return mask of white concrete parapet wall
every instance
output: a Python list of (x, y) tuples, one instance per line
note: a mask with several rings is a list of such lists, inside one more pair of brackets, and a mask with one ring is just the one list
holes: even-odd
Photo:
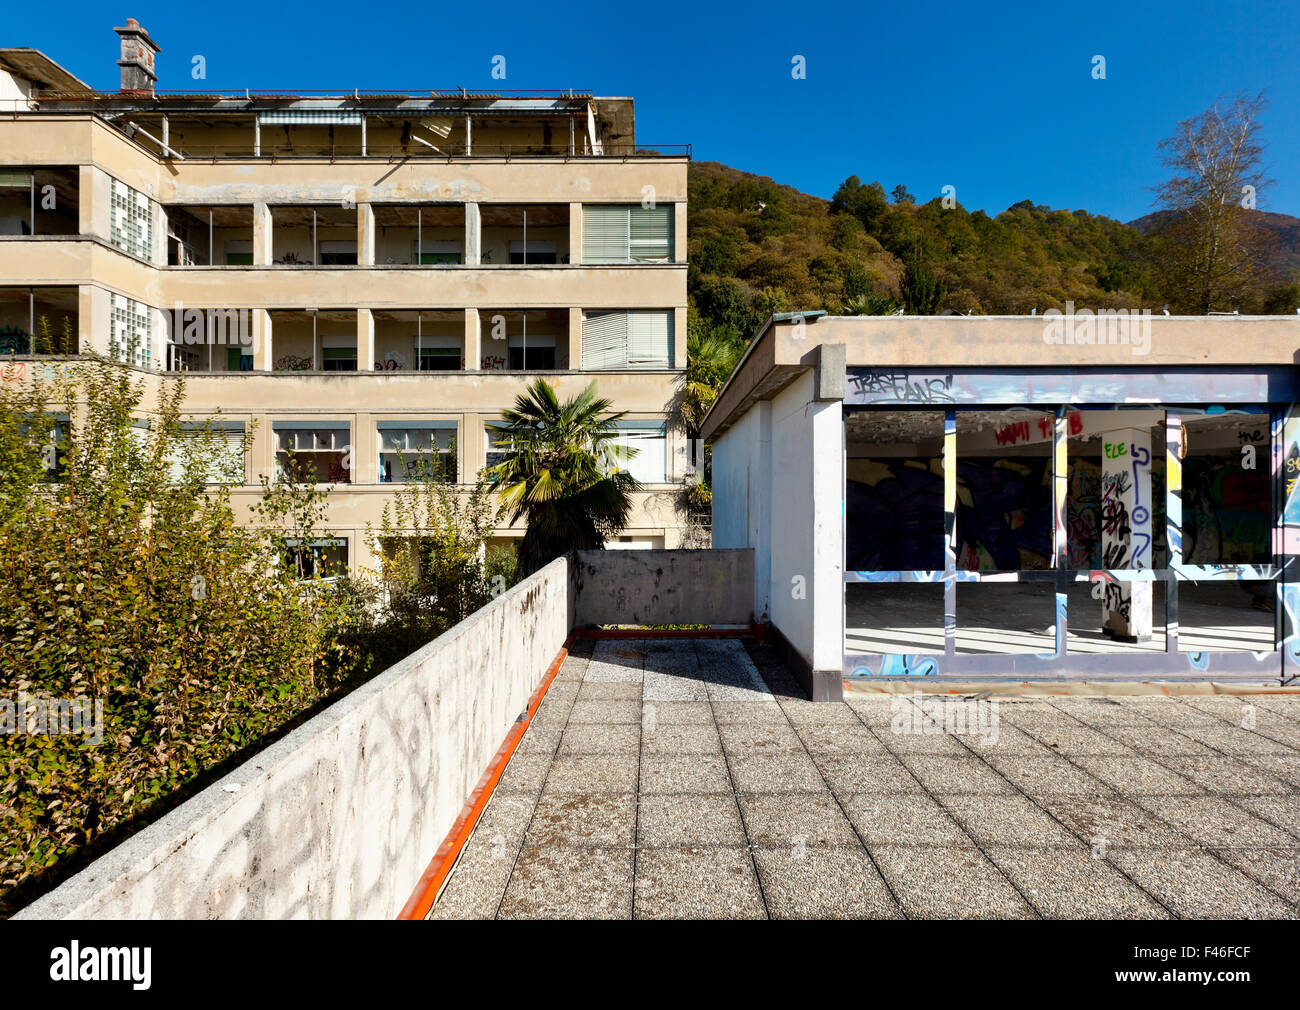
[(575, 591), (567, 557), (556, 560), (435, 640), (334, 704), (23, 910), (15, 918), (392, 918), (398, 914), (501, 743), (560, 649), (574, 623)]

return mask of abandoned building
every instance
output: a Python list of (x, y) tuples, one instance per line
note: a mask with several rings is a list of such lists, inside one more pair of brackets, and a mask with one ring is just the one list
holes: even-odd
[(1040, 680), (1105, 678), (1286, 681), (1300, 664), (1295, 563), (1300, 504), (1291, 494), (1300, 465), (1295, 356), (1300, 346), (1300, 317), (1176, 317), (1083, 312), (1019, 317), (826, 317), (819, 312), (772, 316), (756, 336), (706, 418), (703, 435), (713, 446), (713, 546), (755, 549), (755, 607), (816, 697), (838, 697), (845, 679), (916, 676)]
[[(155, 85), (167, 76), (159, 44), (133, 19), (117, 29), (121, 90), (98, 92), (36, 49), (0, 48), (0, 335), (5, 382), (40, 381), (81, 351), (113, 355), (137, 369), (154, 391), (186, 374), (186, 410), (199, 420), (219, 415), (229, 453), (217, 469), (243, 475), (231, 498), (242, 515), (260, 496), (259, 476), (272, 474), (291, 449), (328, 491), (328, 538), (312, 545), (313, 556), (363, 567), (374, 559), (363, 535), (399, 482), (436, 460), (449, 480), (468, 485), (494, 457), (500, 415), (534, 376), (545, 376), (563, 398), (592, 383), (625, 414), (620, 440), (640, 450), (628, 466), (643, 484), (629, 525), (610, 547), (677, 547), (684, 529), (678, 498), (686, 472), (686, 443), (672, 409), (685, 366), (687, 146), (638, 146), (632, 99), (578, 93), (284, 93), (163, 91)], [(497, 529), (501, 541), (522, 535), (519, 526)]]

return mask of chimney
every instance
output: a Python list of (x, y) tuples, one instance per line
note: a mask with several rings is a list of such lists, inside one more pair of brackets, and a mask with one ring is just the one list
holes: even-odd
[(121, 58), (117, 61), (121, 71), (120, 93), (131, 94), (152, 95), (157, 77), (153, 58), (160, 48), (134, 18), (128, 18), (126, 26), (113, 28), (121, 40)]

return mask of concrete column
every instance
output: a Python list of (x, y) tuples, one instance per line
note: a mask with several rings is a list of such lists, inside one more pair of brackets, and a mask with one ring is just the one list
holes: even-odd
[(569, 319), (568, 342), (568, 369), (576, 371), (582, 369), (581, 343), (583, 316), (583, 310), (579, 307), (570, 307), (568, 315)]
[(687, 204), (684, 200), (674, 205), (674, 252), (673, 261), (677, 263), (687, 263)]
[(258, 202), (253, 204), (253, 265), (258, 266), (272, 265), (272, 247), (273, 232), (271, 211), (266, 203)]
[(375, 349), (374, 319), (372, 310), (365, 308), (358, 308), (356, 314), (357, 338), (357, 365), (359, 371), (374, 371)]
[(569, 226), (569, 264), (579, 266), (582, 262), (583, 208), (582, 203), (570, 203), (569, 208), (570, 215)]
[[(1151, 437), (1146, 429), (1124, 428), (1103, 432), (1102, 437), (1102, 502), (1103, 568), (1123, 570), (1151, 569), (1153, 562), (1151, 475)], [(1128, 642), (1148, 641), (1152, 634), (1152, 582), (1110, 582), (1106, 583), (1102, 614), (1102, 631), (1111, 637)]]
[(367, 203), (357, 203), (357, 245), (358, 265), (375, 265), (375, 230), (373, 205)]
[(479, 370), (481, 362), (480, 317), (478, 308), (467, 308), (464, 312), (463, 356), (466, 370)]
[(273, 371), (272, 334), (272, 327), (270, 313), (263, 309), (252, 309), (254, 371)]
[(78, 173), (78, 196), (79, 234), (86, 236), (96, 236), (107, 241), (110, 235), (111, 196), (109, 175), (94, 166), (80, 166)]
[(673, 355), (671, 367), (685, 369), (687, 362), (688, 321), (688, 311), (686, 306), (679, 306), (674, 309)]
[(481, 218), (479, 206), (474, 202), (467, 202), (465, 206), (465, 224), (464, 261), (466, 265), (479, 265), (481, 261)]

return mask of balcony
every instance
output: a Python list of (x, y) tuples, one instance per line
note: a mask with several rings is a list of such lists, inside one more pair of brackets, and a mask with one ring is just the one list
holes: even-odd
[(281, 266), (357, 265), (357, 209), (331, 204), (327, 205), (272, 206), (272, 263)]
[(166, 220), (167, 262), (169, 266), (247, 266), (253, 263), (254, 218), (252, 206), (207, 205), (203, 206), (173, 206), (163, 207)]
[(79, 170), (75, 167), (37, 167), (33, 168), (0, 168), (0, 237), (61, 236), (76, 236), (80, 233), (79, 212)]
[(79, 345), (78, 289), (73, 286), (60, 287), (0, 287), (0, 355), (69, 355), (78, 353)]

